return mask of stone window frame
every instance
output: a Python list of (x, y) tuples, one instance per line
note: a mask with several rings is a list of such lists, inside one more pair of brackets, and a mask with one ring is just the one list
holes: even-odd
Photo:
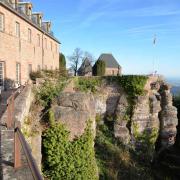
[(28, 42), (31, 43), (32, 41), (32, 31), (29, 27), (28, 29)]
[[(0, 59), (0, 63), (4, 64), (3, 65), (3, 71), (4, 69), (3, 74), (3, 79), (5, 82), (6, 76), (6, 61), (4, 61)], [(4, 83), (3, 81), (3, 86), (2, 86), (4, 89)]]
[(15, 33), (16, 37), (20, 38), (20, 33), (21, 35), (20, 30), (20, 24), (17, 20), (15, 23)]
[(0, 27), (2, 26), (2, 29), (0, 28), (0, 31), (3, 32), (5, 31), (5, 17), (4, 13), (0, 12), (0, 16), (2, 17), (2, 24), (1, 23)]
[(53, 44), (51, 40), (50, 43), (51, 51), (53, 51)]
[(40, 40), (41, 42), (40, 34), (38, 32), (37, 37), (37, 44), (40, 48), (41, 45)]
[(45, 49), (47, 49), (47, 38), (44, 39), (45, 43)]
[(30, 75), (33, 70), (33, 66), (30, 62), (28, 65), (28, 74), (30, 78)]
[(39, 64), (37, 67), (37, 71), (41, 71), (41, 66)]
[[(20, 62), (16, 62), (16, 78), (15, 82), (20, 85), (21, 83), (21, 63)], [(17, 67), (19, 67), (19, 73), (18, 75), (18, 71)]]
[(55, 44), (56, 49), (56, 53), (58, 53), (58, 46), (59, 45)]

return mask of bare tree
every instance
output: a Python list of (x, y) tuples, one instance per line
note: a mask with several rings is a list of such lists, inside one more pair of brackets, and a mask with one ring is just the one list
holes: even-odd
[(86, 59), (87, 58), (90, 62), (92, 65), (94, 63), (95, 59), (93, 55), (89, 52), (85, 51), (83, 57), (83, 59)]
[(76, 48), (73, 53), (72, 56), (68, 57), (68, 58), (70, 62), (70, 66), (71, 68), (74, 72), (74, 76), (77, 76), (77, 73), (79, 64), (82, 60), (83, 56), (81, 55), (83, 55), (83, 51), (79, 48)]

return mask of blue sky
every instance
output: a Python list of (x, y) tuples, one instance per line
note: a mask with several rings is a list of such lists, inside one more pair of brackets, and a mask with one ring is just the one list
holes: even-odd
[[(32, 0), (34, 7), (34, 11), (40, 11), (44, 13), (44, 19), (53, 21), (53, 30), (56, 37), (62, 42), (61, 51), (67, 56), (71, 55), (74, 49), (78, 47), (93, 54), (97, 58), (102, 53), (112, 53), (123, 68), (123, 73), (128, 74), (144, 74), (151, 73), (155, 69), (162, 75), (174, 77), (180, 77), (180, 4), (178, 0), (60, 0), (37, 0), (39, 1)], [(155, 33), (157, 37), (157, 42), (155, 47), (153, 47), (153, 38)]]

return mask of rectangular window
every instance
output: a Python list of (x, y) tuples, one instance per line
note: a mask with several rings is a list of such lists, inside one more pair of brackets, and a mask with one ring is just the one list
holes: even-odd
[(58, 53), (58, 48), (57, 44), (55, 44), (56, 48), (56, 52)]
[(20, 37), (20, 24), (17, 22), (16, 21), (15, 27), (16, 37)]
[(0, 31), (4, 31), (4, 16), (1, 12), (0, 15)]
[(28, 42), (32, 43), (31, 42), (32, 38), (31, 29), (28, 29)]
[(32, 71), (32, 64), (29, 64), (28, 67), (28, 74), (29, 76)]
[(4, 86), (4, 62), (0, 62), (0, 88)]
[(16, 82), (19, 86), (20, 84), (20, 63), (16, 63)]
[(45, 47), (47, 50), (47, 39), (45, 37)]
[(51, 52), (53, 49), (53, 45), (51, 40)]
[(37, 43), (39, 47), (40, 45), (40, 36), (41, 35), (37, 34)]
[(39, 65), (38, 64), (37, 71), (40, 71), (41, 70), (41, 66)]

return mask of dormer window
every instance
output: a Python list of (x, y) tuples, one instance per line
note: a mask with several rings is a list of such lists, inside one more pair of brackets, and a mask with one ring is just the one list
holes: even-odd
[(39, 20), (39, 25), (41, 28), (42, 24), (42, 17), (40, 15)]
[(29, 6), (27, 12), (27, 14), (29, 18), (30, 20), (32, 16), (32, 8), (33, 7)]

